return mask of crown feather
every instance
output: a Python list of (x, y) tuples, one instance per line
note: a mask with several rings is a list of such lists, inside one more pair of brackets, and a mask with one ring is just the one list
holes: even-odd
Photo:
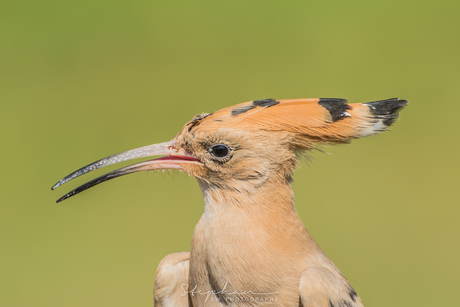
[(377, 134), (385, 130), (394, 123), (400, 110), (407, 105), (407, 101), (396, 98), (366, 103), (358, 103), (348, 104), (346, 99), (330, 98), (315, 98), (311, 99), (288, 99), (282, 100), (266, 99), (243, 103), (217, 111), (203, 119), (198, 128), (206, 129), (233, 128), (248, 131), (260, 130), (268, 133), (276, 131), (286, 132), (292, 134), (294, 145), (305, 149), (312, 148), (319, 143), (325, 143), (334, 142), (343, 143), (355, 138)]

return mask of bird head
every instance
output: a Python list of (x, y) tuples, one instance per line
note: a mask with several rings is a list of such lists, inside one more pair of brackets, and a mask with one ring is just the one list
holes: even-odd
[(279, 184), (289, 184), (291, 176), (298, 162), (297, 153), (313, 149), (319, 145), (327, 143), (345, 143), (354, 138), (371, 135), (383, 131), (395, 121), (399, 110), (408, 103), (404, 100), (394, 99), (365, 103), (347, 104), (346, 99), (325, 99), (294, 99), (280, 100), (268, 99), (251, 101), (226, 108), (210, 114), (205, 113), (196, 116), (186, 124), (173, 140), (128, 151), (96, 161), (68, 175), (55, 184), (52, 189), (56, 188), (72, 179), (96, 169), (112, 164), (137, 158), (162, 155), (162, 157), (121, 168), (92, 180), (61, 197), (58, 202), (105, 181), (124, 175), (144, 170), (167, 169), (176, 169), (184, 171), (198, 179), (200, 183), (213, 187), (230, 189), (239, 192), (254, 192), (269, 181)]

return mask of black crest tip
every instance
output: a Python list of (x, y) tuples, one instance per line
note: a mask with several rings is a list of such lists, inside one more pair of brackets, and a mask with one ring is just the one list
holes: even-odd
[(407, 100), (403, 100), (396, 98), (392, 98), (390, 99), (389, 99), (377, 101), (366, 103), (370, 108), (370, 111), (373, 115), (378, 116), (388, 115), (393, 114), (397, 112), (406, 106), (407, 106), (408, 102)]
[(370, 112), (374, 117), (383, 119), (382, 123), (388, 127), (392, 125), (395, 122), (399, 115), (399, 111), (406, 106), (407, 106), (408, 102), (407, 100), (403, 100), (396, 98), (389, 99), (377, 101), (366, 103), (366, 105), (370, 107)]

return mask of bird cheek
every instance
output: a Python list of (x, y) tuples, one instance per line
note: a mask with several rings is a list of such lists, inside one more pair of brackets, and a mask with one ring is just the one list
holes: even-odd
[(240, 166), (238, 169), (234, 170), (230, 177), (243, 182), (249, 183), (254, 186), (259, 186), (266, 182), (270, 174), (270, 170), (268, 166), (264, 165), (263, 163), (255, 164), (256, 163), (251, 164), (248, 163)]

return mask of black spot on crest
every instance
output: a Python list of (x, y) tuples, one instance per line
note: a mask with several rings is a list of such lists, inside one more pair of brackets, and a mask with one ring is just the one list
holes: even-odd
[(346, 104), (348, 100), (347, 99), (337, 98), (320, 98), (320, 102), (325, 102), (338, 103), (342, 103)]
[(347, 104), (347, 100), (345, 99), (333, 98), (320, 98), (320, 101), (317, 103), (322, 106), (328, 110), (331, 116), (333, 122), (337, 121), (346, 117), (346, 110), (351, 109), (353, 108)]
[(253, 105), (255, 106), (266, 107), (270, 107), (279, 104), (280, 102), (270, 98), (271, 99), (255, 100), (253, 101)]
[(251, 105), (248, 105), (244, 106), (238, 107), (232, 110), (231, 115), (234, 116), (244, 113), (250, 110), (255, 108), (257, 106)]
[(231, 114), (234, 116), (244, 113), (257, 107), (263, 107), (265, 108), (273, 106), (279, 104), (280, 102), (273, 99), (265, 99), (261, 100), (254, 100), (251, 105), (247, 105), (238, 107), (232, 110)]

